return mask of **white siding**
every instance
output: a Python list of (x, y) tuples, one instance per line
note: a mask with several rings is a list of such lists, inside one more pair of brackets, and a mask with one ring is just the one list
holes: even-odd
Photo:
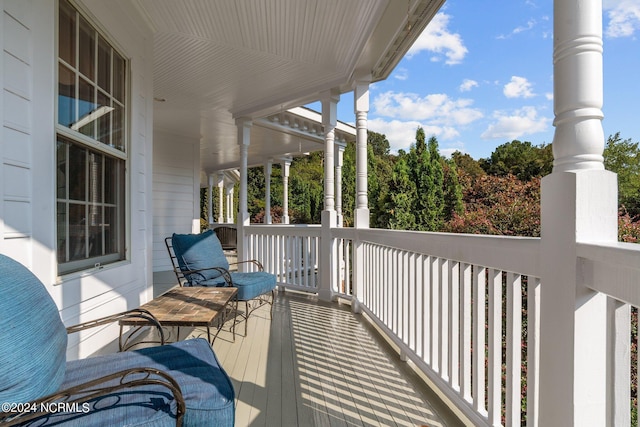
[[(0, 44), (2, 51), (0, 58), (0, 86), (2, 90), (0, 104), (0, 196), (0, 251), (25, 264), (40, 278), (54, 298), (65, 324), (70, 325), (139, 306), (152, 296), (152, 258), (150, 249), (152, 240), (152, 143), (153, 139), (152, 34), (146, 31), (143, 20), (135, 21), (137, 14), (133, 7), (114, 2), (87, 0), (78, 3), (82, 9), (130, 61), (129, 144), (127, 215), (128, 231), (127, 260), (98, 270), (57, 278), (56, 252), (55, 187), (55, 165), (56, 45), (56, 1), (14, 0), (0, 0), (1, 21)], [(106, 330), (70, 337), (68, 358), (84, 357), (117, 337), (118, 327)]]
[(153, 271), (164, 271), (171, 270), (171, 264), (165, 247), (164, 238), (174, 233), (191, 233), (192, 221), (200, 217), (199, 206), (199, 141), (183, 137), (175, 136), (156, 130), (154, 136), (153, 206), (154, 214)]

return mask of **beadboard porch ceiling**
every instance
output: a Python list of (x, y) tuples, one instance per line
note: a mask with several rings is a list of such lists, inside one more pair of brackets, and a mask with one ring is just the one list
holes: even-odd
[[(337, 87), (341, 93), (352, 91), (354, 80), (370, 75), (373, 81), (385, 79), (438, 10), (445, 0), (130, 0), (154, 32), (154, 127), (173, 133), (201, 139), (201, 165), (203, 172), (209, 173), (238, 166), (240, 160), (235, 119), (245, 117), (255, 120), (318, 100), (323, 92)], [(280, 138), (281, 129), (253, 125), (248, 164), (261, 164), (268, 158), (294, 151), (315, 151), (322, 148), (317, 135), (308, 138), (299, 132), (292, 138)]]

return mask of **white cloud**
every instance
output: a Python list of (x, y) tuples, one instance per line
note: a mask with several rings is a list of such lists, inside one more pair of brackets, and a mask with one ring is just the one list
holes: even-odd
[(465, 92), (469, 91), (474, 87), (478, 87), (478, 82), (474, 80), (469, 79), (465, 79), (459, 87), (460, 92)]
[(427, 139), (434, 134), (438, 139), (447, 140), (454, 139), (460, 136), (458, 132), (455, 128), (444, 126), (438, 126), (425, 124), (418, 121), (385, 120), (381, 118), (368, 119), (368, 128), (373, 131), (379, 133), (384, 134), (389, 142), (391, 152), (396, 154), (399, 149), (408, 151), (411, 145), (415, 143), (415, 138), (417, 127), (423, 127)]
[(498, 138), (510, 140), (516, 139), (524, 135), (534, 134), (540, 132), (546, 131), (550, 122), (550, 118), (538, 116), (538, 112), (534, 107), (526, 106), (517, 110), (510, 114), (502, 112), (495, 112), (493, 116), (495, 120), (480, 136), (484, 139), (496, 139)]
[(410, 58), (420, 52), (425, 51), (434, 53), (431, 60), (436, 62), (441, 61), (444, 55), (445, 59), (445, 64), (452, 65), (461, 63), (468, 51), (460, 35), (456, 33), (451, 33), (447, 27), (451, 16), (441, 12), (436, 15), (414, 43), (407, 53), (405, 57)]
[(374, 114), (395, 119), (423, 121), (435, 125), (446, 125), (451, 126), (468, 124), (479, 119), (483, 116), (480, 110), (470, 107), (474, 102), (470, 99), (451, 99), (447, 94), (430, 94), (423, 97), (413, 93), (402, 93), (389, 91), (380, 94), (373, 99)]
[(605, 30), (605, 35), (612, 38), (623, 37), (630, 37), (634, 35), (636, 31), (640, 31), (640, 3), (636, 0), (604, 0), (603, 7), (607, 13), (609, 20)]
[(406, 68), (399, 68), (393, 73), (393, 77), (399, 80), (403, 81), (407, 80), (409, 76), (408, 71)]
[(503, 91), (504, 95), (508, 98), (530, 98), (536, 95), (532, 91), (530, 82), (526, 78), (517, 76), (512, 76), (510, 82), (505, 85)]

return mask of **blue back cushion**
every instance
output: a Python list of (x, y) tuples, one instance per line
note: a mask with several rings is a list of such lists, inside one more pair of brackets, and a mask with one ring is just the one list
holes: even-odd
[(0, 256), (0, 402), (27, 402), (58, 391), (65, 375), (66, 361), (67, 333), (56, 306), (43, 284), (23, 265), (4, 255)]
[[(173, 234), (172, 239), (172, 245), (181, 271), (206, 269), (213, 267), (221, 267), (228, 270), (229, 264), (223, 251), (220, 241), (212, 230), (199, 234)], [(217, 278), (222, 274), (218, 270), (209, 269), (198, 273), (186, 275), (185, 276), (191, 285), (196, 285), (202, 282)]]

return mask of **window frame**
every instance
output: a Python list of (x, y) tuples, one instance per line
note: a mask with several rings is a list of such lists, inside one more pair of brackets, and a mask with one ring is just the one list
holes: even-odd
[[(129, 150), (131, 141), (130, 128), (131, 102), (131, 61), (124, 53), (123, 49), (72, 0), (58, 0), (56, 10), (55, 77), (55, 98), (54, 119), (55, 129), (54, 148), (56, 165), (58, 161), (58, 145), (61, 140), (78, 146), (84, 150), (87, 159), (94, 153), (100, 155), (104, 165), (107, 157), (118, 163), (117, 171), (121, 168), (121, 176), (116, 178), (117, 183), (115, 209), (118, 225), (113, 233), (117, 235), (115, 252), (92, 257), (88, 248), (84, 258), (76, 260), (60, 260), (58, 248), (56, 248), (56, 264), (59, 277), (80, 274), (101, 269), (106, 266), (129, 260), (130, 234), (130, 186), (129, 167), (130, 159)], [(110, 106), (118, 103), (122, 109), (121, 113), (120, 143), (118, 147), (111, 145), (116, 127), (119, 123), (114, 124), (113, 118), (109, 118), (109, 142), (100, 142), (98, 119), (91, 127), (95, 129), (92, 137), (59, 122), (60, 96), (60, 70), (62, 66), (72, 71), (74, 80), (74, 95), (70, 102), (75, 103), (73, 114), (79, 116), (78, 104), (82, 102), (79, 85), (80, 80), (88, 81), (93, 89), (95, 104), (100, 93), (108, 97)], [(84, 200), (72, 200), (69, 196), (69, 176), (66, 176), (64, 185), (66, 197), (59, 197), (58, 188), (58, 177), (54, 178), (55, 221), (56, 225), (55, 238), (57, 247), (60, 243), (59, 203), (66, 203), (64, 231), (64, 240), (68, 256), (71, 241), (69, 229), (69, 208), (70, 204), (83, 205), (90, 211), (91, 202), (87, 196)], [(73, 23), (73, 40), (74, 64), (70, 64), (60, 56), (60, 13), (64, 2), (76, 13)], [(90, 39), (93, 44), (92, 62), (93, 72), (89, 79), (81, 70), (81, 41), (83, 24), (89, 27), (92, 32)], [(109, 47), (109, 88), (107, 92), (101, 87), (98, 77), (98, 53), (100, 40)], [(121, 61), (122, 75), (116, 90), (116, 53)], [(105, 211), (108, 203), (104, 201), (106, 195), (102, 193), (102, 201), (95, 204)], [(110, 173), (103, 167), (101, 174), (101, 180)], [(104, 228), (101, 235), (103, 249), (106, 244)], [(70, 161), (67, 153), (66, 164)], [(67, 165), (65, 171), (69, 170)]]

